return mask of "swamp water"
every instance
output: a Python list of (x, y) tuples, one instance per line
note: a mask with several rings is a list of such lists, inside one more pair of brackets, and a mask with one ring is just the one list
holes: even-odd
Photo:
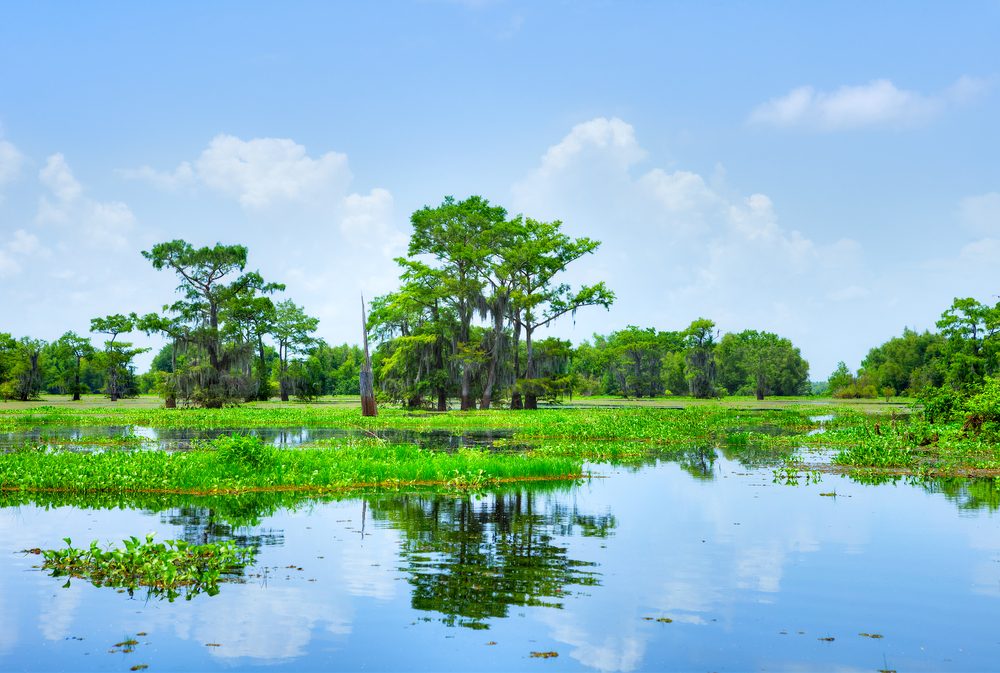
[(444, 430), (419, 431), (388, 429), (370, 431), (328, 427), (300, 427), (209, 428), (205, 429), (135, 426), (81, 426), (77, 427), (46, 427), (27, 430), (0, 432), (0, 453), (26, 444), (73, 451), (85, 451), (106, 446), (124, 445), (169, 451), (189, 449), (196, 441), (208, 441), (223, 435), (241, 434), (258, 436), (265, 443), (281, 448), (291, 448), (307, 446), (314, 442), (333, 439), (376, 438), (395, 443), (414, 443), (426, 449), (443, 450), (455, 450), (463, 446), (492, 448), (494, 441), (512, 437), (513, 431), (508, 429), (470, 430), (458, 434)]
[[(706, 450), (634, 467), (589, 466), (595, 477), (578, 484), (543, 484), (469, 496), (390, 492), (335, 500), (290, 500), (280, 494), (224, 500), (159, 497), (124, 502), (6, 494), (0, 502), (0, 670), (183, 670), (446, 670), (741, 671), (745, 670), (938, 671), (996, 670), (1000, 656), (1000, 537), (996, 509), (1000, 502), (993, 482), (865, 485), (829, 473), (794, 485), (775, 484), (774, 467)], [(256, 561), (238, 582), (219, 584), (220, 593), (171, 602), (94, 586), (85, 581), (50, 577), (26, 548), (61, 548), (67, 535), (78, 545), (114, 543), (151, 532), (159, 539), (185, 539), (195, 543), (228, 539), (257, 548)], [(130, 653), (114, 645), (131, 638), (138, 641)]]

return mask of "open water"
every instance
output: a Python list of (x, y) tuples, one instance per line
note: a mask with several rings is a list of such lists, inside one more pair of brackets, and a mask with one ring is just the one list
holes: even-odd
[[(631, 467), (589, 466), (595, 477), (578, 484), (545, 485), (463, 496), (391, 492), (337, 500), (295, 502), (265, 497), (228, 500), (152, 498), (120, 502), (6, 495), (0, 502), (0, 671), (126, 671), (145, 664), (151, 670), (319, 670), (860, 671), (996, 671), (1000, 657), (1000, 528), (996, 509), (1000, 501), (993, 482), (891, 483), (871, 486), (829, 474), (787, 486), (772, 466), (702, 449), (680, 457)], [(202, 594), (173, 602), (49, 576), (25, 548), (60, 548), (68, 535), (77, 547), (148, 534), (198, 543), (229, 538), (258, 550), (255, 564), (213, 596)], [(130, 653), (114, 645), (130, 637), (139, 642)]]

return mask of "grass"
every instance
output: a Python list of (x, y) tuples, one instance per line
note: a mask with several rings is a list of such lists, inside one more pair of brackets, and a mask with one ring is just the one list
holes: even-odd
[(582, 474), (580, 459), (546, 455), (491, 453), (485, 450), (463, 449), (454, 453), (427, 451), (414, 445), (390, 444), (376, 440), (346, 441), (325, 448), (280, 450), (265, 444), (255, 436), (223, 436), (188, 452), (137, 451), (133, 450), (82, 453), (23, 448), (0, 456), (0, 490), (43, 491), (116, 494), (135, 493), (232, 494), (266, 490), (294, 490), (310, 492), (364, 488), (435, 485), (458, 489), (475, 489), (515, 480), (579, 478)]
[[(183, 594), (188, 601), (199, 593), (218, 594), (218, 584), (239, 574), (254, 560), (254, 550), (239, 548), (232, 541), (195, 545), (179, 540), (168, 540), (162, 543), (155, 543), (151, 534), (143, 541), (135, 537), (124, 540), (122, 548), (101, 549), (95, 540), (86, 548), (73, 548), (71, 538), (64, 538), (67, 547), (54, 550), (27, 550), (44, 556), (42, 569), (50, 571), (52, 576), (84, 579), (99, 587), (113, 587), (127, 590), (130, 594), (140, 587), (146, 588), (152, 597), (165, 598), (171, 602)], [(127, 640), (115, 646), (134, 646), (137, 641)]]
[[(214, 429), (285, 427), (328, 427), (352, 430), (361, 438), (386, 430), (464, 432), (470, 430), (504, 430), (514, 434), (496, 445), (533, 447), (515, 456), (472, 451), (441, 455), (410, 445), (370, 441), (331, 440), (313, 443), (316, 450), (282, 451), (280, 463), (248, 472), (235, 469), (233, 461), (218, 461), (206, 450), (175, 458), (131, 449), (127, 442), (93, 440), (94, 445), (124, 449), (116, 456), (67, 458), (59, 452), (34, 452), (28, 447), (0, 457), (0, 488), (65, 488), (77, 477), (84, 478), (82, 489), (167, 489), (173, 492), (228, 492), (272, 488), (328, 489), (367, 486), (431, 484), (474, 487), (516, 479), (579, 475), (583, 461), (640, 462), (650, 456), (697, 446), (713, 446), (735, 456), (752, 451), (788, 454), (802, 447), (833, 449), (832, 465), (822, 468), (843, 471), (858, 469), (893, 471), (902, 474), (1000, 476), (1000, 454), (997, 433), (989, 428), (971, 435), (956, 424), (931, 426), (903, 411), (899, 403), (818, 400), (814, 398), (693, 400), (673, 398), (643, 402), (643, 406), (623, 406), (621, 400), (575, 400), (585, 406), (522, 412), (503, 410), (439, 413), (382, 408), (377, 418), (363, 418), (351, 397), (313, 404), (258, 403), (227, 409), (172, 409), (131, 401), (115, 406), (86, 402), (0, 408), (0, 431), (90, 426)], [(824, 424), (824, 434), (808, 435), (819, 425), (810, 418), (831, 413), (835, 419)], [(61, 479), (44, 474), (50, 467)]]

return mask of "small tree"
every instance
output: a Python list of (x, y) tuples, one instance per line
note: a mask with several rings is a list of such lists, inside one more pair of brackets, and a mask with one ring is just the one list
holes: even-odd
[[(285, 288), (280, 284), (267, 282), (256, 272), (244, 272), (247, 260), (247, 250), (245, 246), (217, 244), (213, 247), (196, 248), (181, 239), (154, 245), (151, 250), (142, 253), (156, 269), (172, 269), (182, 280), (177, 289), (185, 298), (164, 309), (176, 315), (178, 321), (189, 328), (185, 336), (185, 348), (197, 351), (188, 359), (186, 371), (176, 373), (179, 386), (185, 396), (207, 407), (217, 407), (243, 397), (251, 387), (248, 370), (252, 346), (243, 341), (226, 345), (223, 321), (227, 310), (236, 302), (244, 302), (258, 294), (267, 294)], [(208, 362), (199, 358), (203, 353)]]
[(56, 343), (56, 351), (60, 358), (70, 360), (71, 364), (69, 370), (72, 374), (72, 379), (68, 381), (66, 387), (71, 395), (73, 401), (80, 401), (83, 389), (81, 378), (82, 363), (84, 359), (93, 357), (95, 351), (88, 338), (79, 336), (75, 332), (69, 331), (62, 335)]
[(306, 348), (316, 341), (310, 334), (316, 330), (319, 323), (318, 319), (306, 315), (302, 307), (296, 306), (290, 299), (278, 303), (275, 307), (275, 313), (271, 333), (278, 345), (279, 363), (279, 384), (281, 401), (288, 402), (291, 389), (291, 384), (289, 374), (289, 358), (291, 354), (304, 352)]
[(111, 339), (105, 340), (105, 349), (99, 358), (105, 369), (106, 375), (106, 391), (112, 401), (117, 401), (125, 390), (128, 373), (128, 367), (132, 359), (136, 355), (149, 349), (133, 349), (131, 343), (116, 341), (121, 334), (132, 332), (135, 328), (135, 321), (134, 316), (127, 316), (120, 314), (113, 314), (102, 318), (92, 318), (90, 331), (109, 335)]
[(715, 323), (707, 319), (701, 318), (692, 322), (685, 332), (686, 356), (685, 376), (688, 383), (690, 394), (697, 398), (708, 398), (716, 396), (715, 382), (716, 378), (715, 345)]
[(42, 388), (43, 381), (41, 357), (45, 342), (41, 340), (24, 337), (14, 342), (9, 375), (13, 386), (12, 391), (15, 398), (21, 401), (27, 401), (31, 399), (37, 399)]

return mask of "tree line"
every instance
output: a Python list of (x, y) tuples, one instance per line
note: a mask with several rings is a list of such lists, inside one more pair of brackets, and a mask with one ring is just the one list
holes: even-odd
[(977, 391), (987, 379), (1000, 375), (1000, 303), (990, 306), (972, 298), (956, 298), (936, 322), (937, 331), (918, 332), (907, 327), (903, 333), (870, 350), (855, 373), (841, 361), (828, 380), (827, 394), (841, 398), (869, 398), (898, 395), (920, 396), (930, 392), (946, 390), (962, 395)]
[[(808, 365), (790, 341), (772, 333), (750, 330), (721, 336), (711, 320), (700, 318), (683, 331), (667, 332), (632, 326), (579, 344), (541, 335), (546, 327), (587, 307), (611, 307), (616, 295), (602, 282), (573, 288), (561, 279), (568, 266), (598, 250), (600, 241), (565, 234), (561, 221), (544, 222), (508, 212), (477, 195), (460, 201), (450, 197), (414, 212), (407, 256), (399, 258), (400, 288), (373, 300), (366, 327), (376, 342), (373, 360), (375, 381), (381, 396), (406, 406), (445, 409), (456, 399), (461, 409), (488, 408), (500, 401), (513, 408), (536, 408), (539, 400), (584, 393), (644, 397), (672, 394), (705, 398), (725, 394), (790, 395), (808, 393)], [(330, 346), (315, 336), (319, 321), (289, 299), (275, 299), (286, 287), (247, 269), (247, 249), (240, 245), (195, 246), (175, 239), (141, 252), (154, 269), (174, 273), (180, 298), (150, 314), (122, 313), (92, 318), (90, 332), (103, 336), (103, 344), (69, 331), (52, 343), (0, 333), (0, 397), (31, 400), (44, 391), (78, 397), (85, 392), (102, 392), (113, 400), (150, 391), (162, 395), (168, 407), (183, 404), (214, 407), (273, 397), (311, 399), (319, 395), (357, 394), (363, 350), (355, 345)], [(127, 339), (137, 331), (167, 339), (146, 374), (135, 373), (134, 358), (146, 351)]]
[[(169, 408), (180, 402), (212, 408), (252, 400), (266, 400), (276, 393), (286, 402), (292, 394), (309, 399), (318, 395), (357, 393), (357, 368), (362, 355), (356, 346), (330, 346), (314, 336), (318, 321), (289, 299), (274, 302), (272, 295), (285, 289), (283, 284), (266, 281), (257, 271), (246, 271), (247, 249), (239, 244), (197, 248), (181, 239), (155, 245), (142, 253), (155, 269), (173, 271), (179, 279), (178, 293), (183, 297), (163, 307), (161, 312), (116, 314), (91, 319), (90, 332), (105, 336), (103, 343), (95, 346), (90, 339), (69, 331), (53, 343), (28, 337), (17, 339), (0, 332), (0, 397), (27, 401), (44, 392), (70, 395), (75, 401), (85, 392), (104, 392), (112, 401), (146, 392), (160, 393)], [(136, 332), (163, 335), (167, 341), (146, 374), (136, 375), (133, 358), (149, 349), (135, 347), (126, 336)]]
[(603, 282), (574, 288), (561, 281), (561, 276), (573, 262), (595, 252), (601, 242), (565, 235), (560, 221), (544, 222), (518, 215), (510, 218), (505, 209), (475, 195), (460, 202), (448, 196), (437, 208), (428, 206), (414, 213), (407, 257), (396, 260), (401, 269), (399, 290), (374, 299), (368, 326), (378, 343), (373, 360), (376, 377), (383, 395), (406, 406), (446, 409), (450, 398), (458, 398), (461, 409), (489, 409), (498, 398), (514, 409), (536, 408), (539, 397), (552, 399), (576, 393), (645, 397), (673, 394), (707, 398), (724, 394), (789, 395), (808, 393), (808, 365), (790, 341), (771, 333), (748, 330), (720, 338), (713, 321), (701, 318), (679, 333), (632, 326), (606, 336), (597, 335), (575, 348), (567, 341), (552, 337), (539, 338), (539, 330), (587, 306), (610, 307), (615, 297)]

